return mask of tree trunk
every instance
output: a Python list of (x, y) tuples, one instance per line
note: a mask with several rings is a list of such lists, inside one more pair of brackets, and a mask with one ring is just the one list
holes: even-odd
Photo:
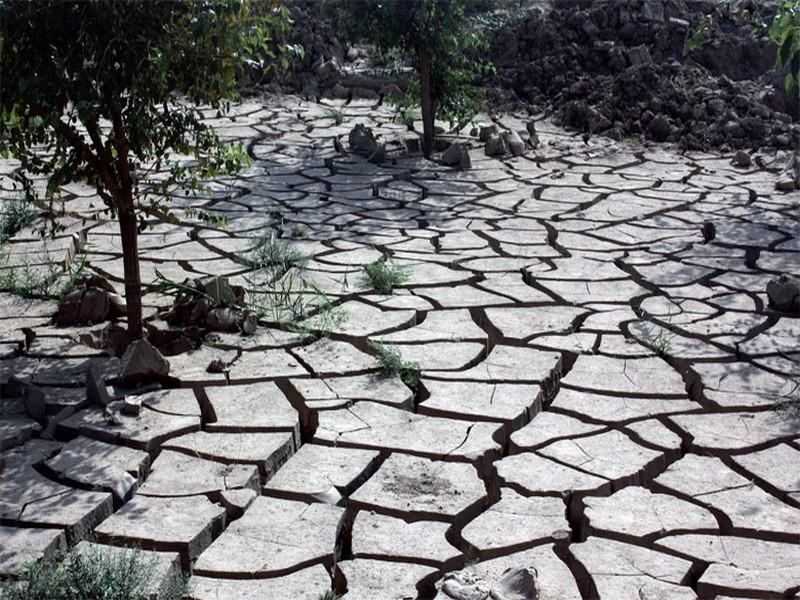
[(434, 147), (435, 109), (432, 96), (431, 73), (431, 57), (429, 53), (426, 49), (420, 48), (418, 52), (420, 71), (420, 97), (423, 126), (423, 143), (422, 145), (424, 156), (429, 157)]
[(142, 316), (141, 283), (138, 250), (138, 230), (131, 189), (124, 191), (126, 198), (118, 199), (118, 216), (123, 249), (123, 256), (125, 287), (125, 295), (127, 310), (128, 336), (130, 341), (143, 337)]

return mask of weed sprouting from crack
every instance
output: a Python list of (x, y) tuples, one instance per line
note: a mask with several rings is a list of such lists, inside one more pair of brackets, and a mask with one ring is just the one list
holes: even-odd
[[(127, 548), (111, 551), (90, 547), (84, 551), (73, 550), (63, 556), (59, 553), (52, 553), (47, 560), (26, 565), (21, 578), (17, 580), (0, 583), (0, 598), (7, 600), (143, 600), (151, 597), (155, 560), (147, 559), (139, 549)], [(167, 582), (159, 595), (162, 600), (177, 600), (187, 594), (187, 582), (182, 576), (176, 575)]]
[(362, 281), (375, 289), (378, 293), (386, 295), (391, 294), (394, 288), (408, 280), (410, 274), (407, 266), (397, 264), (385, 256), (362, 267)]
[(22, 262), (12, 264), (9, 256), (0, 247), (0, 290), (26, 298), (57, 299), (74, 288), (76, 280), (84, 274), (86, 266), (86, 258), (84, 254), (77, 259), (70, 262), (66, 269), (62, 268), (61, 264), (53, 260), (46, 250), (38, 263), (27, 256)]
[(775, 410), (790, 419), (800, 419), (800, 365), (796, 365), (789, 376), (784, 377), (790, 385), (790, 389), (784, 393), (771, 393), (766, 396), (773, 401)]
[(341, 108), (337, 107), (330, 107), (326, 112), (326, 116), (333, 119), (336, 125), (341, 125), (343, 122), (345, 117), (344, 112)]
[(395, 347), (389, 346), (379, 342), (370, 341), (369, 346), (375, 353), (375, 357), (382, 369), (381, 374), (384, 377), (388, 377), (399, 376), (406, 386), (416, 393), (420, 382), (420, 368), (417, 363), (405, 360), (399, 350)]

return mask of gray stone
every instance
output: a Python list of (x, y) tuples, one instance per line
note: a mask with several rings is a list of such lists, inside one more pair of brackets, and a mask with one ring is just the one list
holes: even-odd
[(767, 284), (766, 290), (769, 300), (770, 306), (780, 311), (800, 314), (800, 279), (790, 275), (783, 274), (777, 278), (770, 280)]
[(487, 138), (485, 145), (485, 152), (486, 156), (493, 157), (501, 156), (505, 155), (508, 150), (508, 148), (504, 137), (496, 134), (492, 134)]
[(465, 146), (460, 143), (453, 143), (442, 154), (442, 163), (449, 166), (458, 166), (463, 169), (470, 168), (471, 166), (471, 162), (468, 150)]
[(140, 339), (131, 343), (120, 361), (119, 380), (124, 383), (132, 383), (151, 380), (167, 376), (170, 369), (170, 364), (152, 344), (146, 339)]
[(512, 130), (502, 132), (502, 136), (505, 144), (512, 155), (516, 157), (521, 156), (525, 150), (525, 145), (517, 132)]
[(53, 553), (66, 550), (66, 540), (63, 530), (48, 528), (28, 528), (0, 526), (0, 571), (9, 574), (18, 573), (29, 564), (46, 558)]

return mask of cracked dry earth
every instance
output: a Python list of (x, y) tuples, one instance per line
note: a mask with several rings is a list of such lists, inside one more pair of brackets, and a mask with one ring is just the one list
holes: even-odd
[[(537, 569), (541, 599), (654, 599), (794, 598), (800, 589), (800, 420), (775, 408), (775, 397), (792, 394), (800, 350), (800, 320), (768, 309), (764, 289), (776, 274), (798, 272), (800, 245), (798, 194), (774, 193), (774, 176), (760, 169), (733, 169), (727, 157), (618, 146), (599, 138), (584, 142), (540, 122), (541, 149), (520, 158), (497, 160), (473, 149), (473, 169), (461, 172), (388, 147), (390, 160), (381, 167), (335, 153), (330, 139), (365, 121), (390, 141), (408, 137), (388, 108), (350, 102), (338, 127), (322, 105), (286, 98), (276, 105), (243, 104), (234, 118), (214, 121), (226, 137), (246, 139), (255, 162), (232, 186), (220, 182), (212, 199), (177, 201), (179, 217), (192, 205), (227, 215), (228, 229), (216, 229), (186, 218), (181, 225), (161, 223), (141, 235), (143, 279), (153, 281), (156, 270), (174, 279), (214, 273), (240, 284), (247, 270), (239, 255), (279, 212), (283, 229), (310, 258), (305, 273), (347, 314), (347, 320), (319, 339), (262, 326), (252, 338), (220, 333), (198, 350), (169, 358), (177, 387), (144, 393), (140, 417), (125, 416), (114, 402), (115, 424), (84, 400), (87, 365), (94, 362), (112, 385), (116, 361), (76, 340), (91, 328), (57, 328), (49, 324), (55, 305), (2, 296), (0, 382), (3, 388), (0, 566), (10, 571), (54, 548), (76, 544), (137, 545), (156, 555), (159, 577), (179, 567), (191, 574), (191, 599), (311, 599), (333, 588), (348, 600), (433, 598), (445, 572), (466, 566), (493, 582), (511, 566)], [(100, 220), (98, 200), (85, 187), (67, 188), (67, 230), (47, 243), (52, 252), (87, 254), (90, 270), (108, 276), (121, 290), (122, 262), (115, 225)], [(360, 268), (385, 253), (410, 268), (410, 278), (391, 295), (378, 295), (359, 279)], [(382, 378), (368, 340), (390, 344), (422, 369), (417, 396), (397, 378)], [(14, 393), (22, 382), (42, 388), (48, 414), (32, 419)], [(22, 233), (9, 246), (22, 254), (41, 244)], [(149, 317), (169, 302), (151, 291), (144, 297)], [(706, 220), (716, 224), (716, 240), (704, 244), (701, 228)], [(228, 374), (205, 371), (216, 358), (231, 364)], [(499, 126), (523, 130), (525, 124), (509, 116)], [(26, 351), (22, 326), (37, 332)]]

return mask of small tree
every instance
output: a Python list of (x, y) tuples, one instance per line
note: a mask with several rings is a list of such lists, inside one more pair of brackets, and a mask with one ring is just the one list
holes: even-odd
[[(249, 69), (268, 70), (285, 64), (285, 47), (276, 42), (289, 26), (288, 14), (277, 0), (171, 0), (10, 0), (0, 2), (0, 78), (0, 154), (18, 159), (22, 164), (16, 176), (31, 197), (35, 192), (31, 176), (47, 175), (46, 194), (52, 197), (62, 185), (82, 179), (94, 186), (107, 207), (107, 212), (118, 220), (122, 240), (129, 339), (142, 337), (141, 282), (136, 234), (147, 225), (147, 215), (168, 213), (167, 203), (181, 189), (186, 195), (203, 189), (202, 179), (234, 172), (249, 159), (240, 144), (222, 144), (212, 128), (203, 123), (194, 105), (203, 104), (224, 112), (237, 95), (237, 80)], [(146, 183), (148, 174), (163, 171), (156, 182)]]
[(768, 31), (770, 38), (778, 44), (777, 63), (778, 68), (788, 68), (784, 81), (785, 90), (788, 95), (794, 86), (800, 87), (800, 0), (781, 0), (776, 9), (776, 13)]
[(453, 123), (462, 123), (476, 112), (482, 100), (482, 93), (472, 82), (487, 68), (487, 64), (476, 58), (477, 51), (486, 45), (476, 23), (465, 14), (465, 0), (331, 0), (329, 7), (337, 28), (353, 41), (365, 41), (375, 44), (382, 50), (397, 48), (413, 58), (419, 76), (417, 84), (412, 86), (410, 96), (418, 100), (423, 120), (423, 151), (427, 157), (433, 149), (434, 125), (437, 114)]

